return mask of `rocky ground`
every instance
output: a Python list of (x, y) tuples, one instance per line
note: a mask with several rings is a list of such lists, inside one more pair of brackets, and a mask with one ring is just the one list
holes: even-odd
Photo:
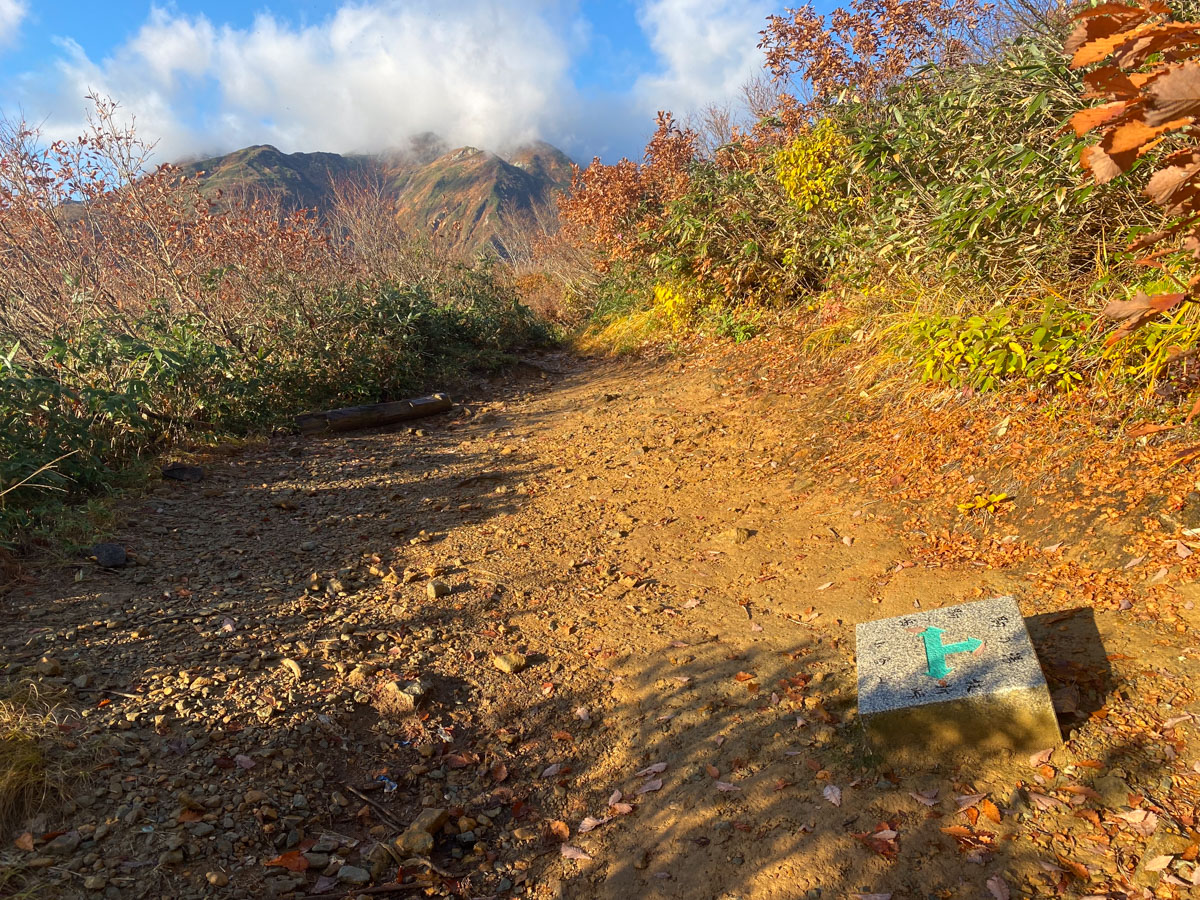
[[(478, 390), (451, 413), (400, 429), (278, 442), (204, 459), (203, 481), (164, 480), (130, 508), (126, 528), (111, 538), (130, 554), (123, 568), (77, 561), (5, 597), (0, 637), (7, 677), (65, 693), (63, 729), (87, 768), (66, 801), (4, 835), (8, 882), (48, 897), (352, 897), (356, 896), (766, 898), (1186, 897), (1198, 882), (1196, 678), (1200, 657), (1192, 632), (1186, 525), (1165, 564), (1136, 553), (1144, 509), (1116, 510), (1103, 528), (1033, 504), (952, 527), (953, 503), (931, 500), (916, 473), (971, 486), (991, 462), (970, 443), (916, 431), (894, 437), (849, 408), (845, 383), (833, 377), (781, 381), (756, 374), (769, 345), (722, 357), (600, 365), (553, 355)], [(1067, 743), (1049, 753), (970, 764), (932, 759), (922, 770), (893, 770), (866, 745), (855, 716), (854, 625), (859, 622), (1004, 593), (1017, 596), (1049, 676)]]

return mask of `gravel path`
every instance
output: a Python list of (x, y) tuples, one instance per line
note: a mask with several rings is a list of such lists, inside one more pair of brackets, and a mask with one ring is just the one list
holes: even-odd
[[(1188, 637), (1112, 611), (1049, 602), (1037, 589), (1038, 568), (914, 565), (921, 538), (885, 500), (813, 475), (804, 447), (815, 427), (810, 401), (741, 389), (712, 361), (597, 365), (555, 355), (484, 388), (453, 412), (403, 428), (341, 437), (290, 439), (207, 459), (201, 483), (164, 480), (130, 508), (125, 529), (112, 537), (131, 557), (123, 569), (80, 562), (7, 599), (0, 633), (8, 674), (64, 691), (78, 715), (64, 724), (90, 766), (72, 801), (23, 826), (35, 845), (0, 857), (50, 897), (117, 897), (461, 896), (731, 898), (866, 897), (1185, 896), (1196, 873), (1194, 682), (1199, 658)], [(924, 772), (890, 772), (868, 753), (854, 717), (854, 623), (1003, 592), (1017, 594), (1051, 675), (1069, 743), (1044, 760), (1004, 760), (972, 769), (933, 760)]]

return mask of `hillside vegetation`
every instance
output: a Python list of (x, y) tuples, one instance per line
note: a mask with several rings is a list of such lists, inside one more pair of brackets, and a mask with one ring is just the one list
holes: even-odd
[[(109, 493), (139, 460), (173, 449), (233, 436), (269, 432), (308, 408), (394, 399), (505, 363), (512, 350), (544, 341), (547, 332), (521, 302), (507, 274), (487, 259), (470, 265), (403, 227), (392, 199), (363, 182), (343, 184), (321, 218), (305, 209), (281, 213), (273, 199), (211, 200), (196, 180), (170, 166), (151, 169), (148, 149), (133, 132), (117, 124), (112, 103), (98, 99), (91, 131), (77, 141), (47, 144), (28, 126), (13, 127), (0, 144), (0, 394), (0, 552), (27, 545), (48, 529), (64, 533), (64, 504)], [(302, 183), (316, 184), (312, 168), (329, 160), (310, 154), (308, 182), (297, 168), (263, 170), (304, 198)], [(90, 535), (85, 515), (78, 537)], [(271, 154), (253, 153), (247, 166)]]
[[(819, 356), (851, 346), (865, 387), (912, 376), (961, 390), (1034, 389), (1050, 400), (1081, 389), (1101, 403), (1181, 402), (1193, 387), (1197, 321), (1191, 303), (1154, 299), (1187, 282), (1195, 260), (1162, 252), (1140, 266), (1130, 242), (1188, 215), (1182, 207), (1142, 193), (1147, 168), (1195, 157), (1191, 119), (1136, 121), (1143, 129), (1133, 147), (1131, 129), (1117, 136), (1120, 163), (1093, 180), (1079, 159), (1093, 139), (1086, 132), (1115, 115), (1114, 101), (1089, 112), (1093, 96), (1112, 100), (1113, 81), (1131, 78), (1147, 92), (1154, 59), (1185, 60), (1196, 56), (1196, 31), (1163, 29), (1136, 59), (1114, 39), (1126, 28), (1130, 47), (1151, 24), (1171, 19), (1167, 6), (1107, 4), (1087, 14), (1074, 39), (1072, 13), (1057, 4), (998, 4), (914, 0), (893, 4), (857, 1), (823, 18), (807, 7), (769, 19), (760, 43), (774, 88), (755, 94), (750, 122), (730, 128), (728, 110), (688, 127), (663, 113), (641, 163), (593, 164), (578, 174), (563, 208), (571, 250), (588, 254), (592, 267), (577, 266), (563, 283), (575, 307), (587, 320), (590, 345), (613, 349), (677, 343), (699, 334), (745, 340), (779, 317), (799, 318)], [(1081, 52), (1084, 42), (1106, 36), (1108, 44)], [(1165, 238), (1177, 248), (1186, 235), (1177, 229)], [(1115, 59), (1098, 73), (1090, 71), (1111, 52)]]

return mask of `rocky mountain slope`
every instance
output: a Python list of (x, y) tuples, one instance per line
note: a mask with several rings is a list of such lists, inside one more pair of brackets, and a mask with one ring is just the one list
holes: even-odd
[(505, 235), (513, 226), (539, 222), (552, 209), (557, 196), (569, 186), (572, 162), (565, 153), (540, 140), (502, 155), (470, 147), (451, 149), (434, 135), (421, 135), (405, 150), (374, 156), (327, 153), (284, 153), (269, 144), (249, 147), (222, 156), (186, 163), (183, 171), (200, 178), (204, 194), (228, 200), (267, 195), (288, 208), (312, 208), (324, 213), (334, 202), (334, 187), (340, 182), (373, 180), (383, 185), (403, 225), (415, 232), (435, 234), (450, 248), (472, 254), (490, 248), (504, 254)]

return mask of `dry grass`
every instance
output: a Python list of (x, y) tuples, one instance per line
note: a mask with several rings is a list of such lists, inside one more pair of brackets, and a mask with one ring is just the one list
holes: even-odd
[(59, 697), (48, 693), (33, 682), (0, 682), (0, 836), (6, 835), (28, 817), (48, 803), (62, 798), (73, 777), (75, 749), (62, 727), (63, 716), (57, 702)]

